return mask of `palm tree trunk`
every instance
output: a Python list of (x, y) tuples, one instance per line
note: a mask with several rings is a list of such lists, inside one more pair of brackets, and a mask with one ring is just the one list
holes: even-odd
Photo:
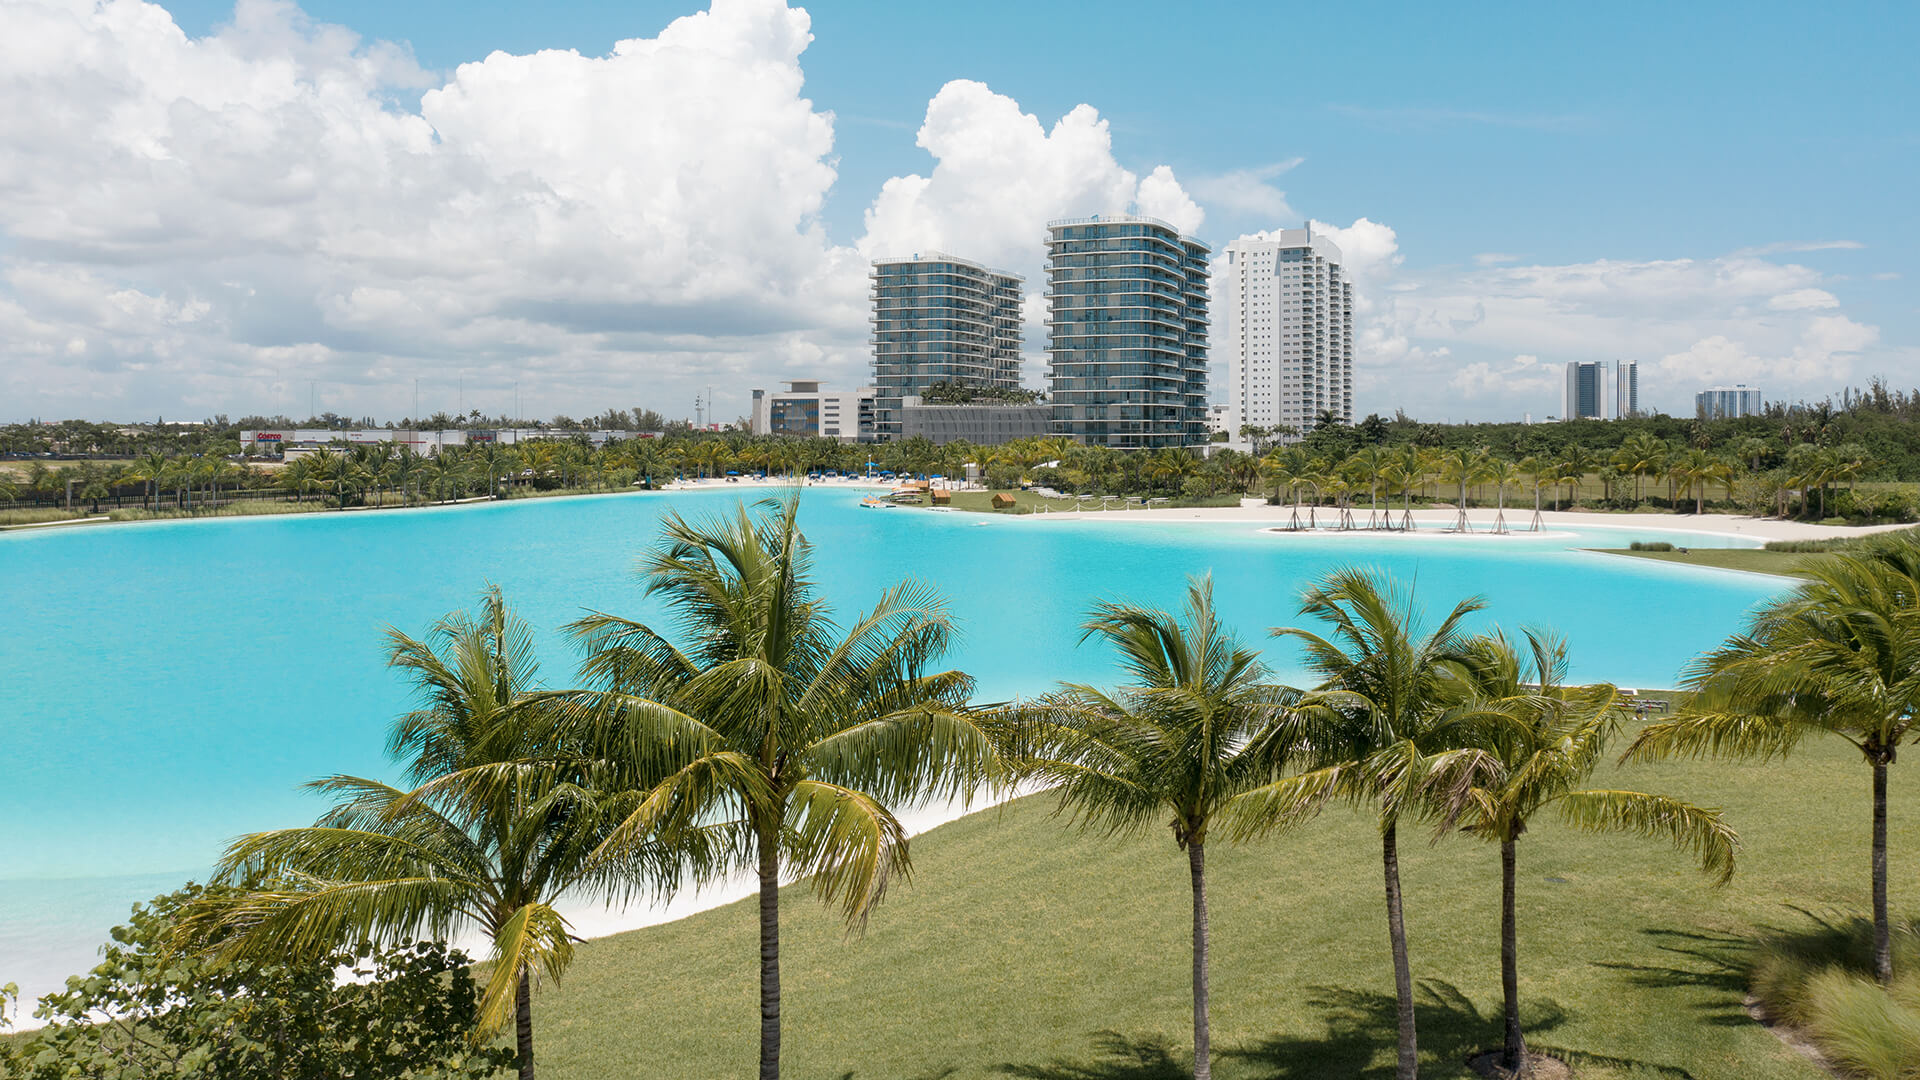
[(1517, 927), (1515, 907), (1516, 891), (1516, 841), (1510, 836), (1503, 839), (1501, 845), (1502, 879), (1502, 940), (1501, 947), (1505, 1034), (1501, 1066), (1511, 1074), (1518, 1075), (1527, 1054), (1519, 1016), (1519, 998), (1517, 982)]
[(1876, 755), (1873, 765), (1872, 897), (1874, 926), (1873, 959), (1876, 979), (1883, 985), (1890, 985), (1893, 975), (1888, 907), (1887, 854), (1887, 762)]
[(517, 1064), (519, 1080), (534, 1080), (535, 1072), (533, 1053), (533, 1035), (531, 997), (531, 969), (522, 969), (516, 992), (516, 1022)]
[(779, 872), (776, 830), (762, 829), (758, 838), (761, 984), (761, 1041), (760, 1080), (779, 1080), (781, 1027), (780, 1022), (779, 922), (778, 892)]
[(1388, 819), (1382, 835), (1383, 862), (1390, 937), (1397, 1001), (1398, 1056), (1395, 1080), (1417, 1080), (1417, 1038), (1412, 985), (1403, 914), (1397, 847), (1397, 819)]
[(1193, 841), (1188, 844), (1192, 894), (1192, 957), (1194, 1052), (1194, 1080), (1210, 1080), (1209, 967), (1209, 921), (1205, 885), (1204, 841)]

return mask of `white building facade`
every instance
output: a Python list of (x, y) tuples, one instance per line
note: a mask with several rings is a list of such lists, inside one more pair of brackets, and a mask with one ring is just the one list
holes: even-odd
[(1350, 425), (1353, 418), (1353, 291), (1338, 247), (1308, 227), (1243, 236), (1228, 245), (1216, 266), (1213, 346), (1222, 363), (1227, 411), (1224, 421), (1231, 442), (1242, 446), (1241, 426), (1292, 429), (1281, 440), (1294, 441), (1310, 432), (1325, 412)]
[(397, 428), (347, 429), (282, 429), (241, 430), (239, 440), (245, 453), (270, 453), (292, 449), (315, 449), (324, 447), (393, 444), (426, 455), (436, 454), (441, 449), (485, 445), (512, 445), (538, 441), (567, 441), (584, 438), (597, 449), (611, 442), (631, 438), (654, 438), (661, 433), (599, 430), (589, 431), (541, 428), (459, 429), (442, 430)]
[(1621, 360), (1615, 363), (1616, 403), (1616, 418), (1632, 418), (1642, 414), (1639, 393), (1638, 371), (1639, 365), (1637, 361)]
[(1696, 394), (1696, 415), (1702, 419), (1721, 419), (1763, 415), (1764, 407), (1761, 391), (1756, 388), (1749, 388), (1742, 384), (1736, 384), (1731, 387), (1713, 387)]
[(835, 438), (843, 442), (868, 442), (874, 440), (874, 387), (864, 387), (851, 391), (826, 391), (819, 380), (793, 380), (786, 383), (787, 391), (773, 393), (757, 388), (751, 390), (752, 405), (749, 422), (751, 434)]

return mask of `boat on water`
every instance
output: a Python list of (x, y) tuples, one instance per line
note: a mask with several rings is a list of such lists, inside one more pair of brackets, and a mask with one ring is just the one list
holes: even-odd
[(885, 499), (875, 496), (871, 496), (861, 500), (859, 505), (865, 508), (876, 509), (887, 509), (898, 508), (898, 504), (890, 502)]

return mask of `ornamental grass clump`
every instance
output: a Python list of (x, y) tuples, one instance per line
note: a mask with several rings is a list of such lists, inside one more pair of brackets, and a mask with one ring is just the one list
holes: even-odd
[(1819, 1050), (1838, 1071), (1875, 1080), (1907, 1080), (1920, 1075), (1920, 978), (1911, 962), (1920, 951), (1920, 940), (1909, 922), (1894, 937), (1897, 976), (1885, 987), (1874, 980), (1874, 929), (1870, 920), (1855, 918), (1842, 921), (1817, 920), (1811, 929), (1776, 934), (1760, 943), (1747, 966), (1748, 985), (1754, 1001), (1768, 1020), (1794, 1029)]

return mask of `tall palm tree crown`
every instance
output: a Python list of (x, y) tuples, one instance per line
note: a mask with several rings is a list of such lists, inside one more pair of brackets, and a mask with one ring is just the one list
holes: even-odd
[(753, 868), (760, 882), (761, 1077), (774, 1080), (781, 1064), (778, 886), (783, 879), (809, 878), (816, 895), (839, 906), (851, 924), (861, 923), (910, 866), (906, 834), (894, 810), (933, 799), (970, 797), (994, 759), (986, 732), (965, 709), (973, 681), (962, 672), (929, 670), (955, 633), (944, 603), (931, 588), (909, 581), (886, 591), (874, 606), (843, 628), (835, 623), (808, 576), (810, 549), (797, 526), (798, 497), (791, 496), (752, 515), (746, 507), (698, 524), (670, 514), (663, 539), (641, 563), (649, 594), (663, 599), (679, 625), (679, 642), (639, 621), (596, 612), (574, 623), (571, 633), (589, 652), (582, 669), (589, 688), (570, 695), (579, 740), (619, 765), (627, 791), (618, 822), (599, 850), (600, 858), (624, 858), (629, 847), (696, 820), (728, 836), (729, 868)]
[(425, 642), (389, 629), (389, 664), (412, 677), (422, 706), (397, 719), (389, 751), (405, 763), (410, 789), (352, 776), (332, 776), (310, 785), (336, 803), (313, 827), (252, 834), (234, 842), (221, 862), (221, 877), (260, 884), (231, 901), (195, 913), (188, 928), (238, 930), (230, 949), (284, 955), (318, 954), (344, 941), (451, 937), (476, 926), (492, 940), (492, 974), (482, 999), (482, 1031), (496, 1031), (514, 1017), (521, 1080), (532, 1080), (533, 1072), (531, 990), (536, 972), (557, 979), (573, 957), (573, 941), (554, 903), (562, 895), (617, 897), (648, 884), (670, 889), (682, 866), (683, 851), (634, 844), (619, 864), (588, 859), (600, 835), (598, 811), (579, 775), (564, 775), (545, 764), (522, 706), (538, 677), (531, 634), (495, 589), (487, 591), (477, 616), (453, 614), (439, 622)]
[(1267, 683), (1269, 672), (1254, 650), (1244, 647), (1215, 616), (1211, 578), (1191, 579), (1182, 615), (1116, 602), (1099, 603), (1083, 627), (1082, 641), (1096, 637), (1112, 648), (1129, 681), (1109, 693), (1080, 683), (1010, 713), (1014, 720), (994, 732), (1013, 775), (1047, 784), (1058, 794), (1061, 811), (1082, 823), (1118, 833), (1144, 830), (1164, 820), (1176, 845), (1187, 853), (1193, 901), (1193, 982), (1196, 1080), (1210, 1077), (1208, 952), (1210, 943), (1205, 881), (1205, 851), (1211, 825), (1230, 799), (1276, 774), (1282, 762), (1271, 733), (1298, 692)]
[(1398, 1029), (1397, 1078), (1411, 1080), (1417, 1075), (1417, 1039), (1413, 1007), (1413, 986), (1402, 905), (1397, 840), (1400, 819), (1431, 814), (1441, 801), (1443, 783), (1463, 788), (1479, 758), (1483, 717), (1464, 706), (1471, 699), (1471, 683), (1463, 665), (1470, 639), (1464, 622), (1484, 605), (1478, 597), (1460, 601), (1432, 630), (1425, 627), (1412, 591), (1379, 572), (1352, 568), (1335, 571), (1305, 592), (1300, 611), (1330, 625), (1330, 637), (1293, 627), (1275, 628), (1274, 635), (1299, 641), (1308, 667), (1321, 681), (1299, 701), (1277, 741), (1293, 749), (1306, 770), (1237, 795), (1225, 810), (1236, 839), (1294, 825), (1335, 798), (1371, 807), (1377, 815), (1397, 999)]
[(1669, 841), (1697, 856), (1703, 869), (1724, 884), (1733, 872), (1736, 837), (1717, 812), (1663, 796), (1623, 790), (1585, 788), (1623, 717), (1613, 685), (1564, 686), (1568, 665), (1564, 643), (1544, 631), (1526, 630), (1523, 650), (1498, 631), (1470, 642), (1463, 662), (1473, 683), (1474, 707), (1487, 713), (1485, 756), (1471, 786), (1455, 799), (1452, 808), (1463, 830), (1500, 845), (1502, 861), (1502, 977), (1505, 1030), (1501, 1066), (1515, 1075), (1527, 1065), (1525, 1042), (1519, 1019), (1516, 905), (1516, 847), (1536, 815), (1551, 809), (1565, 823), (1582, 830), (1627, 832)]
[(1641, 760), (1671, 755), (1773, 758), (1788, 755), (1810, 736), (1838, 737), (1854, 747), (1872, 770), (1872, 829), (1871, 862), (1875, 971), (1884, 984), (1893, 976), (1886, 862), (1887, 772), (1920, 716), (1920, 542), (1904, 534), (1883, 540), (1864, 554), (1846, 553), (1818, 561), (1802, 571), (1810, 578), (1788, 595), (1760, 608), (1747, 630), (1692, 663), (1685, 685), (1691, 694), (1678, 716), (1646, 727), (1627, 750), (1626, 758)]

